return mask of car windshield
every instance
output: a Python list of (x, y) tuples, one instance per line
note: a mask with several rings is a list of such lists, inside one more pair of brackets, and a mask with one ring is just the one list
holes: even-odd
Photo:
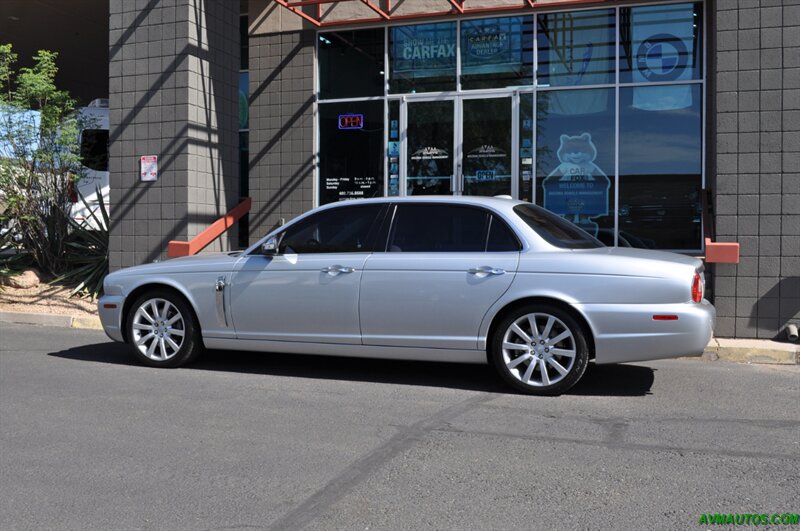
[(594, 237), (574, 224), (555, 214), (543, 208), (530, 204), (514, 206), (514, 212), (539, 235), (549, 243), (560, 248), (575, 249), (583, 249), (604, 247), (604, 244)]

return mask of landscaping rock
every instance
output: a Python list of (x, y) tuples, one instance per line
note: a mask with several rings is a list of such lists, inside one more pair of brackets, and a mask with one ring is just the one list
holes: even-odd
[(35, 270), (29, 269), (19, 274), (12, 276), (3, 277), (3, 284), (12, 287), (22, 289), (28, 289), (38, 287), (41, 283), (39, 276)]

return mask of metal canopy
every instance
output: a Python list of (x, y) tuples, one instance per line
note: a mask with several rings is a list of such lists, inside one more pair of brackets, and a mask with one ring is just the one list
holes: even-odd
[[(380, 22), (388, 22), (413, 19), (424, 19), (428, 18), (510, 11), (517, 11), (539, 7), (543, 8), (569, 4), (601, 3), (605, 0), (519, 0), (518, 5), (508, 4), (500, 6), (469, 8), (467, 0), (449, 0), (450, 9), (444, 11), (396, 14), (392, 14), (392, 0), (273, 0), (278, 4), (304, 19), (318, 28)], [(356, 2), (364, 5), (378, 15), (370, 18), (362, 18), (340, 19), (329, 21), (323, 20), (322, 6), (346, 3)]]

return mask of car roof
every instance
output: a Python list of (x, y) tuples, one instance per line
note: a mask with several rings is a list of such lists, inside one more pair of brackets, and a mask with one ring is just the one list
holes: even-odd
[(488, 206), (500, 210), (507, 210), (519, 204), (527, 204), (523, 201), (517, 200), (507, 197), (463, 196), (421, 195), (414, 196), (370, 198), (340, 201), (326, 205), (322, 208), (332, 208), (356, 204), (371, 204), (378, 203), (382, 204), (391, 203), (417, 203), (424, 202), (460, 205), (471, 205)]

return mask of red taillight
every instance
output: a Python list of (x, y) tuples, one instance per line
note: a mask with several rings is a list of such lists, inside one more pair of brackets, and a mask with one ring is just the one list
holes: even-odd
[(679, 319), (678, 315), (670, 314), (657, 314), (652, 316), (652, 319), (656, 321), (672, 321), (677, 320)]
[(696, 272), (693, 280), (691, 292), (692, 292), (692, 300), (697, 303), (701, 302), (703, 297), (703, 285), (702, 280), (700, 274)]

